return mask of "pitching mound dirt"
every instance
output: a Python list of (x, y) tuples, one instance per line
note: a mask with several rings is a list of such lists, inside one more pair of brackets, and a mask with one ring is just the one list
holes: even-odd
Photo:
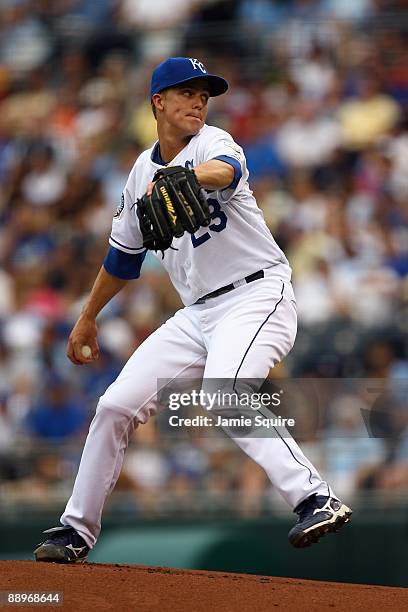
[[(335, 612), (354, 612), (379, 610), (383, 612), (408, 609), (408, 589), (363, 585), (323, 582), (250, 575), (137, 566), (93, 564), (70, 566), (24, 561), (1, 561), (0, 566), (0, 591), (27, 592), (63, 592), (63, 605), (51, 609), (100, 612), (108, 611), (201, 612), (259, 612), (275, 610), (316, 612), (331, 610)], [(24, 610), (50, 609), (45, 605), (24, 606)]]

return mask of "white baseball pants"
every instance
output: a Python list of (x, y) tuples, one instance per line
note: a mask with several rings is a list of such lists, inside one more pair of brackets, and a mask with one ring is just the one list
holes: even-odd
[[(291, 283), (273, 275), (273, 269), (268, 269), (263, 278), (241, 286), (221, 296), (209, 299), (203, 304), (184, 307), (143, 342), (128, 361), (120, 374), (100, 399), (88, 433), (72, 495), (61, 518), (62, 524), (74, 527), (91, 548), (100, 534), (102, 512), (105, 501), (113, 489), (121, 471), (124, 455), (131, 433), (140, 423), (144, 423), (160, 409), (157, 400), (158, 379), (197, 378), (211, 379), (228, 378), (266, 379), (270, 369), (287, 355), (294, 343), (297, 327), (297, 320)], [(284, 435), (274, 437), (256, 438), (252, 437), (232, 438), (246, 454), (263, 467), (271, 482), (291, 506), (295, 507), (304, 499), (314, 493), (330, 496), (331, 490), (285, 429), (278, 428)]]

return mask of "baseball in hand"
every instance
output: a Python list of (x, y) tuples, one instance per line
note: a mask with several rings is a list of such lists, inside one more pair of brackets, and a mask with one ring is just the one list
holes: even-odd
[(92, 355), (92, 351), (89, 345), (83, 345), (81, 349), (82, 356), (87, 359), (91, 357)]

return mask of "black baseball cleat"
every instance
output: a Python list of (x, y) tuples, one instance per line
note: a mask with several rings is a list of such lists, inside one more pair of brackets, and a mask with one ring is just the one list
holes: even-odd
[(38, 545), (34, 551), (35, 561), (61, 563), (81, 563), (85, 561), (90, 550), (81, 536), (77, 533), (75, 529), (69, 526), (61, 526), (48, 529), (42, 533), (49, 534), (48, 539)]
[(301, 548), (308, 547), (318, 542), (321, 537), (327, 534), (336, 532), (343, 526), (350, 521), (352, 510), (336, 498), (314, 494), (310, 496), (298, 505), (293, 511), (299, 515), (298, 520), (294, 527), (289, 531), (288, 537), (291, 544), (297, 548)]

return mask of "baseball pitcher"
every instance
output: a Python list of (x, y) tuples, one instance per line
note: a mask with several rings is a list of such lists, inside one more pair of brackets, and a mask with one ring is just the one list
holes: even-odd
[[(152, 73), (150, 99), (157, 122), (158, 141), (136, 160), (123, 191), (121, 202), (114, 216), (107, 255), (81, 314), (69, 337), (67, 355), (74, 364), (86, 364), (98, 358), (96, 317), (103, 307), (131, 280), (138, 278), (147, 249), (161, 260), (185, 306), (146, 339), (133, 354), (118, 377), (100, 398), (90, 427), (72, 494), (60, 520), (61, 526), (46, 530), (46, 540), (35, 549), (36, 561), (71, 563), (84, 561), (99, 537), (103, 507), (119, 476), (128, 442), (134, 428), (144, 423), (160, 409), (158, 398), (158, 379), (171, 381), (181, 377), (209, 381), (220, 379), (230, 381), (234, 390), (241, 381), (266, 379), (269, 371), (288, 354), (294, 344), (297, 327), (296, 303), (291, 283), (291, 269), (285, 256), (272, 237), (248, 184), (248, 174), (243, 150), (225, 130), (205, 124), (210, 98), (226, 93), (229, 85), (223, 78), (209, 73), (202, 62), (194, 58), (177, 57), (166, 59)], [(275, 436), (257, 437), (249, 435), (232, 438), (242, 450), (264, 469), (271, 482), (299, 517), (289, 533), (289, 540), (294, 547), (308, 547), (327, 533), (335, 532), (349, 521), (352, 511), (340, 501), (288, 433), (276, 428)]]

